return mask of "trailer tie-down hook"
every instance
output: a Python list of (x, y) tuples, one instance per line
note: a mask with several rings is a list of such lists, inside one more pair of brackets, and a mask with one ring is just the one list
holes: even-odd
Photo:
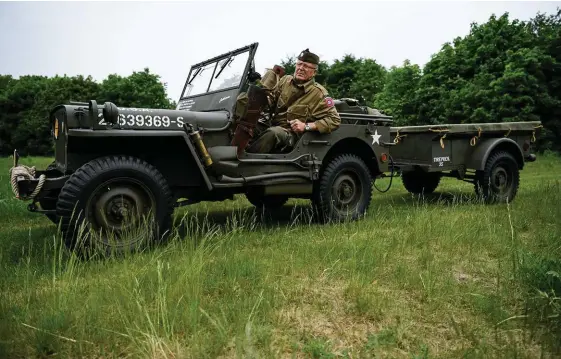
[(440, 137), (440, 145), (443, 150), (445, 146), (444, 145), (443, 139), (446, 138), (447, 134), (448, 131), (449, 133), (449, 129), (443, 129), (441, 130), (429, 128), (429, 131), (437, 133), (444, 133), (444, 135)]
[(532, 136), (531, 143), (535, 143), (536, 140), (535, 133), (536, 132), (535, 129), (542, 128), (543, 128), (543, 125), (539, 125), (534, 127), (534, 131), (532, 132)]
[(447, 136), (446, 132), (440, 139), (440, 145), (443, 150), (444, 148), (444, 144), (443, 139), (446, 138), (446, 134)]
[(403, 135), (401, 135), (399, 134), (399, 130), (397, 130), (396, 135), (396, 136), (393, 142), (396, 144), (398, 144), (400, 142), (401, 138), (407, 137), (407, 134)]
[(481, 137), (482, 130), (479, 126), (478, 131), (478, 135), (474, 136), (470, 141), (470, 145), (473, 146), (475, 146), (479, 138)]

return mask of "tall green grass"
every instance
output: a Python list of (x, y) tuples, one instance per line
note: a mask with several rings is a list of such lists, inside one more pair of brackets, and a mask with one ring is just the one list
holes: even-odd
[[(118, 257), (108, 256), (81, 261), (65, 249), (55, 227), (48, 219), (27, 212), (23, 203), (12, 198), (7, 174), (0, 178), (0, 357), (111, 358), (274, 358), (280, 357), (347, 358), (487, 358), (491, 357), (530, 358), (560, 356), (561, 238), (561, 158), (549, 154), (528, 165), (522, 173), (521, 187), (515, 201), (507, 205), (485, 205), (477, 202), (470, 184), (446, 178), (435, 194), (422, 198), (408, 194), (397, 180), (385, 195), (374, 190), (373, 202), (365, 219), (356, 222), (320, 225), (311, 220), (307, 201), (294, 200), (275, 214), (258, 214), (243, 197), (219, 203), (204, 203), (177, 210), (171, 241), (150, 251)], [(51, 159), (25, 158), (20, 162), (45, 166)], [(0, 173), (8, 173), (9, 159), (1, 161)], [(388, 180), (383, 180), (377, 187), (385, 188)]]

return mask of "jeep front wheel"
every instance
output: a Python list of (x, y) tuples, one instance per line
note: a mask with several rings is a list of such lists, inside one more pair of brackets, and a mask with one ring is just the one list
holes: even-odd
[(171, 216), (174, 208), (170, 189), (161, 173), (151, 165), (139, 159), (127, 156), (109, 156), (93, 160), (84, 165), (71, 176), (61, 190), (57, 204), (57, 216), (62, 219), (61, 228), (68, 248), (74, 249), (84, 236), (83, 250), (95, 247), (106, 253), (120, 253), (143, 248), (160, 238), (171, 227)]
[(370, 205), (372, 190), (372, 178), (368, 168), (362, 159), (355, 155), (349, 154), (344, 154), (336, 157), (328, 163), (319, 180), (312, 200), (315, 208), (318, 214), (323, 220), (336, 222), (348, 219), (355, 220), (364, 214)]

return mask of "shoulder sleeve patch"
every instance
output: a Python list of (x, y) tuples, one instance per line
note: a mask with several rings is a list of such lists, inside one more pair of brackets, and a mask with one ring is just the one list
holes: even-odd
[(332, 107), (334, 104), (333, 99), (330, 97), (325, 97), (324, 99), (325, 103), (327, 106), (328, 107)]

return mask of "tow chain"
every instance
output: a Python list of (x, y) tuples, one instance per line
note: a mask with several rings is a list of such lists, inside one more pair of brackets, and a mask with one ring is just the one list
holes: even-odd
[(10, 168), (10, 174), (12, 191), (17, 199), (25, 200), (34, 199), (41, 190), (46, 179), (46, 177), (43, 173), (39, 178), (38, 184), (35, 189), (29, 196), (25, 197), (20, 196), (17, 184), (17, 177), (23, 177), (29, 180), (33, 180), (37, 178), (35, 178), (36, 170), (35, 166), (30, 167), (23, 165), (20, 165)]

